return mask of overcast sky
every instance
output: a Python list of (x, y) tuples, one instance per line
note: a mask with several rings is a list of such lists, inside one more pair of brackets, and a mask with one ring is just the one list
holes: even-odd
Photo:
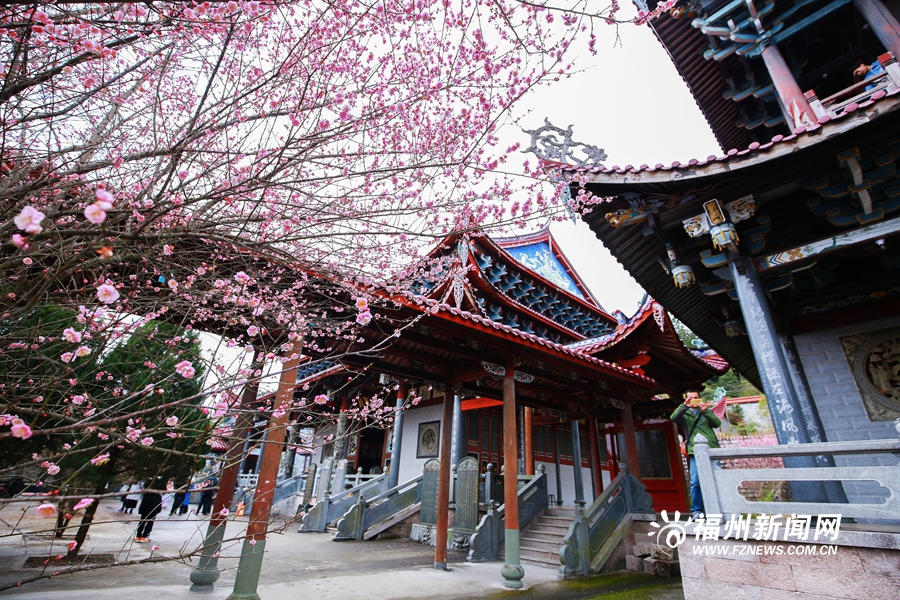
[[(626, 24), (619, 27), (621, 45), (614, 47), (615, 27), (603, 26), (598, 27), (598, 54), (592, 58), (585, 47), (575, 62), (584, 71), (538, 91), (522, 105), (518, 114), (524, 116), (522, 123), (525, 129), (538, 129), (546, 116), (553, 125), (563, 129), (572, 124), (574, 140), (603, 148), (608, 156), (606, 166), (686, 162), (692, 158), (703, 158), (721, 151), (700, 111), (667, 54), (649, 27)], [(621, 310), (631, 317), (644, 293), (595, 237), (585, 224), (553, 223), (550, 229), (568, 258), (607, 311)], [(527, 134), (511, 130), (506, 134), (521, 142), (523, 149), (530, 144)], [(623, 6), (623, 13), (634, 12), (633, 6)]]

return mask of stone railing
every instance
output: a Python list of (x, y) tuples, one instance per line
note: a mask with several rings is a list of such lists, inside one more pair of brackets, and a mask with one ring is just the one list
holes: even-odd
[(333, 537), (334, 541), (370, 539), (385, 529), (382, 525), (415, 513), (421, 503), (423, 475), (367, 499), (364, 493), (360, 493), (353, 504), (336, 523), (337, 531)]
[(570, 577), (576, 575), (587, 575), (603, 566), (634, 520), (655, 520), (656, 516), (653, 510), (652, 498), (640, 481), (623, 468), (617, 476), (587, 509), (577, 505), (574, 520), (563, 540), (559, 553), (561, 565), (559, 571), (560, 577)]
[[(706, 439), (699, 435), (694, 439), (694, 451), (706, 513), (710, 515), (722, 515), (725, 520), (731, 515), (750, 514), (794, 514), (815, 515), (839, 512), (843, 517), (858, 519), (883, 519), (897, 521), (900, 516), (900, 465), (888, 466), (863, 466), (843, 467), (724, 469), (717, 464), (722, 459), (834, 455), (862, 455), (900, 453), (900, 440), (876, 440), (751, 447), (738, 447), (710, 449)], [(889, 491), (884, 503), (843, 503), (839, 504), (804, 502), (750, 501), (740, 493), (739, 488), (748, 481), (827, 482), (876, 482)]]
[(345, 514), (357, 501), (359, 496), (366, 495), (374, 496), (384, 491), (388, 480), (386, 473), (367, 479), (359, 485), (332, 495), (326, 491), (322, 497), (308, 513), (303, 516), (299, 532), (324, 532), (328, 525)]
[[(499, 560), (500, 548), (505, 544), (505, 505), (496, 506), (492, 501), (486, 514), (481, 520), (474, 534), (470, 535), (468, 561), (476, 562)], [(547, 479), (543, 465), (538, 465), (538, 475), (518, 475), (518, 505), (519, 525), (520, 529), (533, 519), (543, 513), (548, 508), (548, 496)], [(491, 498), (490, 483), (485, 495)]]

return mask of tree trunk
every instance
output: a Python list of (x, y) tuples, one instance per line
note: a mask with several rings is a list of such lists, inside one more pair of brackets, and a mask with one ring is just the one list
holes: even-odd
[[(67, 558), (72, 559), (76, 557), (81, 549), (86, 538), (92, 521), (100, 503), (100, 499), (96, 499), (86, 508), (75, 538), (75, 545), (67, 552)], [(106, 483), (99, 483), (93, 495), (98, 496), (104, 492), (106, 488)]]

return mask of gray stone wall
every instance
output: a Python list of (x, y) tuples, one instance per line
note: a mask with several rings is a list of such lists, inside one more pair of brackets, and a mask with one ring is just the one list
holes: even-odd
[[(896, 439), (897, 435), (893, 422), (888, 421), (874, 422), (869, 420), (850, 366), (840, 343), (840, 338), (849, 335), (876, 331), (900, 325), (900, 315), (893, 317), (796, 335), (795, 341), (828, 441), (847, 441), (881, 439)], [(848, 498), (853, 503), (872, 502), (885, 497), (887, 491), (874, 483), (844, 483)], [(900, 459), (891, 455), (835, 457), (837, 466), (899, 465)]]
[[(698, 541), (689, 535), (687, 541), (678, 548), (685, 600), (721, 600), (725, 599), (750, 600), (788, 599), (793, 600), (895, 600), (900, 597), (900, 550), (839, 546), (835, 554), (823, 555), (791, 554), (789, 548), (807, 545), (749, 541)], [(714, 556), (698, 555), (696, 548), (700, 546), (717, 546), (730, 551)], [(760, 554), (740, 554), (741, 547), (759, 547)], [(781, 554), (764, 554), (767, 546), (770, 551), (781, 547)]]

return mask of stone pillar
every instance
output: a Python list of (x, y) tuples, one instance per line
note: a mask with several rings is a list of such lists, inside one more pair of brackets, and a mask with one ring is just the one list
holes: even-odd
[(347, 434), (348, 422), (346, 413), (349, 408), (349, 398), (345, 397), (341, 399), (341, 405), (337, 423), (335, 436), (332, 448), (332, 458), (336, 461), (346, 458), (346, 452), (347, 442), (346, 438)]
[(302, 344), (297, 344), (297, 351), (288, 350), (288, 355), (283, 365), (273, 408), (275, 409), (270, 419), (267, 431), (267, 441), (261, 459), (262, 464), (254, 498), (250, 517), (238, 567), (233, 592), (226, 600), (260, 600), (257, 590), (266, 543), (266, 531), (268, 527), (283, 441), (293, 398)]
[[(827, 442), (825, 430), (820, 418), (808, 380), (799, 357), (793, 337), (790, 333), (779, 334), (779, 340), (790, 374), (801, 412), (803, 423), (811, 443)], [(824, 484), (826, 493), (831, 503), (848, 503), (845, 492), (841, 483), (837, 481), (826, 481)], [(815, 457), (816, 465), (822, 467), (836, 467), (833, 455), (820, 455)]]
[[(770, 406), (770, 411), (779, 444), (809, 443), (810, 439), (802, 420), (802, 413), (776, 331), (762, 284), (752, 260), (739, 256), (732, 259), (730, 269), (764, 391)], [(816, 502), (828, 502), (822, 482), (791, 482), (791, 489), (795, 501)], [(811, 457), (786, 457), (784, 462), (786, 467), (816, 467), (815, 459)]]
[(534, 448), (533, 439), (533, 421), (534, 409), (530, 407), (524, 407), (524, 453), (525, 475), (535, 475), (535, 470)]
[(406, 399), (408, 391), (406, 380), (401, 380), (397, 391), (396, 408), (397, 409), (394, 421), (393, 437), (390, 469), (388, 479), (388, 488), (395, 488), (399, 483), (399, 477), (403, 420), (405, 412), (403, 409)]
[(441, 424), (439, 484), (438, 489), (437, 520), (436, 526), (435, 541), (436, 545), (434, 566), (435, 570), (447, 570), (447, 551), (448, 541), (451, 462), (450, 458), (452, 442), (452, 431), (451, 424), (453, 416), (453, 400), (445, 393), (443, 403), (443, 410)]
[(451, 462), (451, 467), (455, 467), (465, 455), (465, 429), (463, 415), (461, 408), (461, 395), (455, 394), (453, 398), (452, 433), (452, 443), (450, 456)]
[(588, 419), (589, 427), (590, 446), (591, 456), (591, 468), (593, 491), (593, 496), (595, 500), (603, 492), (603, 484), (599, 445), (599, 429), (597, 424), (597, 420), (594, 416)]
[(640, 479), (640, 468), (636, 440), (636, 435), (633, 416), (632, 403), (629, 397), (623, 400), (624, 404), (624, 408), (622, 412), (623, 436), (625, 444), (625, 454), (627, 467), (629, 473)]
[(900, 24), (880, 0), (854, 0), (854, 4), (872, 30), (887, 50), (893, 54), (895, 59), (900, 60)]
[(772, 44), (764, 47), (762, 51), (762, 57), (782, 105), (786, 122), (791, 130), (801, 127), (810, 127), (817, 124), (817, 120), (805, 96), (793, 76), (780, 51), (776, 45)]
[(553, 440), (553, 447), (555, 467), (556, 491), (556, 502), (558, 506), (563, 505), (561, 478), (560, 450), (559, 445), (559, 431), (558, 424), (554, 423), (551, 427), (551, 431)]
[[(213, 590), (213, 585), (221, 574), (217, 567), (218, 558), (227, 523), (227, 513), (223, 514), (223, 509), (230, 509), (242, 463), (242, 457), (245, 450), (247, 434), (253, 423), (254, 413), (252, 406), (258, 395), (259, 379), (255, 378), (245, 384), (237, 417), (232, 432), (232, 439), (223, 461), (225, 465), (219, 480), (219, 490), (216, 496), (199, 561), (198, 568), (190, 572), (191, 591), (207, 592)], [(261, 353), (256, 348), (252, 365), (255, 372)]]
[(583, 507), (585, 503), (584, 496), (584, 488), (582, 464), (582, 456), (580, 444), (580, 428), (578, 420), (571, 420), (571, 432), (573, 447), (573, 468), (575, 491), (575, 501), (576, 507), (580, 506)]
[(505, 563), (501, 570), (505, 587), (516, 589), (521, 588), (524, 570), (520, 563), (520, 549), (518, 503), (517, 457), (515, 384), (514, 379), (514, 360), (507, 356), (505, 374), (503, 381), (503, 455), (505, 468), (504, 481), (505, 523)]

